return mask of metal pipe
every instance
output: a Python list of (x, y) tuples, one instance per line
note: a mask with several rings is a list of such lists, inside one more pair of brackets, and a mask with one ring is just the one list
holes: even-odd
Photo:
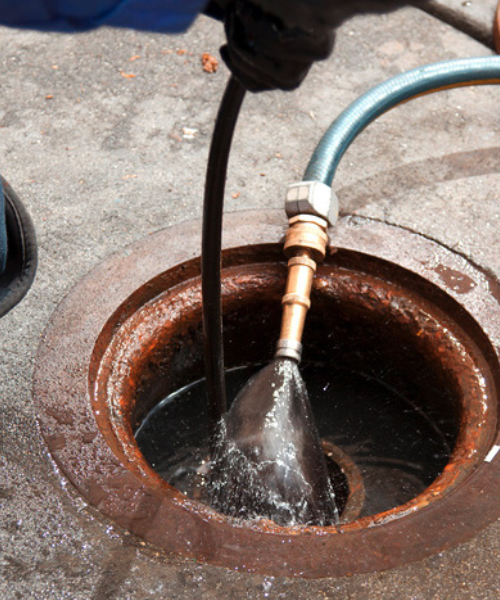
[(310, 298), (312, 285), (317, 263), (324, 259), (328, 242), (327, 227), (327, 221), (319, 217), (302, 214), (290, 219), (285, 241), (284, 251), (288, 259), (288, 273), (285, 293), (282, 300), (283, 308), (280, 336), (277, 346), (276, 356), (291, 358), (297, 362), (301, 361), (302, 346), (301, 342), (306, 316), (310, 306)]

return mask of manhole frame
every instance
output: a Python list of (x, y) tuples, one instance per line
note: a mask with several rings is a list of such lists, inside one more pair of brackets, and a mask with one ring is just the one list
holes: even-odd
[[(165, 548), (164, 532), (168, 530), (169, 550), (191, 558), (231, 568), (274, 575), (313, 577), (339, 576), (387, 569), (421, 559), (468, 539), (500, 515), (497, 499), (500, 492), (500, 456), (478, 466), (463, 485), (432, 506), (378, 526), (336, 534), (317, 528), (284, 531), (270, 526), (267, 531), (199, 510), (196, 503), (164, 488), (160, 482), (147, 486), (118, 459), (96, 424), (89, 392), (89, 368), (96, 341), (112, 315), (133, 293), (162, 272), (199, 256), (199, 222), (189, 222), (159, 232), (118, 253), (97, 267), (78, 284), (53, 315), (38, 351), (33, 390), (41, 430), (55, 463), (87, 501), (105, 515), (149, 542)], [(475, 319), (495, 347), (497, 360), (500, 354), (500, 326), (498, 319), (500, 288), (496, 281), (447, 248), (410, 231), (367, 219), (344, 217), (340, 222), (334, 241), (335, 245), (382, 258), (422, 276), (457, 300)], [(281, 238), (286, 224), (280, 211), (227, 214), (224, 248), (270, 243)], [(458, 291), (435, 270), (437, 264), (457, 272), (469, 273), (477, 285), (467, 292)], [(264, 535), (273, 547), (261, 557), (258, 551)], [(218, 525), (223, 525), (224, 534), (221, 539), (215, 531)], [(498, 430), (494, 445), (500, 445)]]

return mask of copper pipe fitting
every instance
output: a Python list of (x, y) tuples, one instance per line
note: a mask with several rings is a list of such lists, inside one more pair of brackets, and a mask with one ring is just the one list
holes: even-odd
[(324, 259), (328, 242), (327, 227), (327, 221), (319, 217), (308, 215), (298, 215), (290, 219), (289, 226), (285, 239), (284, 252), (288, 259), (288, 274), (285, 292), (282, 300), (283, 308), (280, 337), (278, 342), (276, 356), (287, 357), (300, 362), (302, 349), (301, 341), (307, 312), (310, 306), (310, 297), (312, 285), (317, 263)]

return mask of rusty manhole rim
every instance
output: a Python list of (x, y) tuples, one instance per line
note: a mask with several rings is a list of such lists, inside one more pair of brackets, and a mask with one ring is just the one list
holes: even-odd
[[(454, 384), (460, 386), (463, 412), (459, 438), (444, 470), (424, 491), (405, 503), (382, 512), (322, 529), (323, 532), (340, 533), (376, 526), (427, 508), (464, 481), (481, 458), (480, 452), (491, 439), (495, 422), (485, 410), (484, 389), (494, 387), (489, 377), (482, 387), (477, 374), (489, 370), (474, 344), (467, 344), (468, 337), (455, 330), (457, 326), (436, 303), (430, 302), (418, 293), (415, 298), (399, 280), (406, 276), (404, 271), (378, 276), (343, 264), (339, 272), (328, 260), (317, 271), (316, 282), (320, 287), (314, 293), (321, 296), (330, 281), (341, 282), (349, 272), (348, 281), (358, 283), (354, 299), (336, 295), (335, 302), (350, 304), (367, 302), (370, 312), (382, 315), (382, 302), (385, 306), (384, 319), (391, 318), (407, 329), (406, 316), (412, 309), (406, 304), (409, 298), (415, 311), (414, 318), (422, 318), (418, 325), (419, 333), (427, 343), (428, 352), (434, 350), (429, 362), (439, 361), (442, 370), (457, 374)], [(201, 278), (189, 278), (165, 290), (148, 303), (136, 306), (124, 323), (111, 334), (106, 330), (98, 339), (91, 366), (90, 391), (97, 422), (101, 431), (120, 461), (124, 464), (149, 487), (157, 488), (164, 493), (177, 490), (161, 479), (142, 454), (135, 440), (133, 424), (144, 376), (155, 350), (173, 346), (180, 336), (188, 345), (186, 323), (201, 323)], [(261, 304), (271, 288), (276, 290), (276, 304), (285, 283), (282, 257), (280, 244), (232, 249), (226, 256), (226, 265), (222, 274), (223, 303), (225, 313), (230, 313), (237, 305), (242, 306), (257, 293)], [(285, 528), (264, 520), (252, 524), (253, 529), (262, 533), (284, 534), (293, 531), (297, 536), (317, 529), (303, 525)], [(241, 527), (241, 521), (217, 513), (203, 503), (199, 503), (195, 512), (204, 514), (212, 520)], [(177, 270), (192, 272), (194, 264), (187, 262), (170, 271), (174, 278)], [(378, 271), (390, 266), (376, 259)], [(229, 266), (228, 259), (237, 256), (237, 266)], [(340, 254), (350, 254), (343, 249), (332, 258), (336, 264)], [(131, 313), (118, 307), (117, 315), (123, 318), (123, 313)], [(370, 258), (355, 254), (357, 262)], [(193, 381), (181, 379), (181, 387)], [(186, 500), (180, 493), (177, 500), (182, 503)], [(396, 307), (403, 301), (403, 308)]]
[[(227, 567), (277, 575), (316, 577), (336, 576), (385, 569), (422, 558), (463, 541), (493, 520), (500, 510), (491, 499), (500, 491), (498, 462), (480, 464), (464, 485), (453, 491), (453, 504), (448, 497), (447, 514), (434, 515), (441, 502), (418, 513), (374, 528), (349, 531), (343, 534), (341, 544), (347, 559), (339, 560), (331, 541), (337, 534), (330, 535), (320, 528), (301, 528), (300, 533), (270, 526), (266, 535), (260, 528), (232, 523), (226, 543), (207, 543), (209, 525), (228, 519), (211, 517), (198, 510), (194, 501), (179, 501), (178, 492), (164, 495), (160, 502), (156, 496), (158, 488), (145, 489), (126, 467), (119, 463), (96, 425), (88, 392), (88, 367), (94, 344), (111, 315), (137, 289), (171, 267), (196, 257), (199, 253), (199, 226), (198, 222), (184, 224), (156, 234), (107, 260), (87, 276), (69, 295), (53, 316), (39, 350), (34, 381), (34, 395), (42, 431), (54, 459), (63, 472), (86, 499), (114, 521), (152, 543), (163, 546), (156, 523), (160, 522), (170, 527), (175, 541), (169, 549), (180, 554)], [(461, 302), (498, 347), (498, 325), (494, 318), (498, 308), (498, 289), (496, 283), (449, 250), (414, 233), (367, 219), (342, 218), (337, 234), (338, 246), (378, 256), (420, 274), (427, 269), (425, 258), (440, 261), (473, 274), (478, 285), (464, 305), (464, 295), (447, 288), (436, 274), (427, 273), (427, 278)], [(243, 223), (240, 214), (227, 215), (226, 247), (260, 244), (280, 239), (285, 223), (280, 211), (270, 212), (248, 212)], [(235, 546), (249, 548), (270, 533), (275, 545), (274, 564), (244, 552), (239, 555), (234, 550)], [(420, 544), (410, 552), (392, 543), (403, 536), (412, 541), (412, 517), (424, 529), (433, 529), (433, 539)], [(469, 513), (469, 521), (476, 524), (472, 532), (455, 527), (445, 532), (459, 515), (462, 523), (464, 511)], [(104, 277), (107, 281), (107, 297), (101, 300), (92, 314), (85, 313), (86, 302), (100, 297)], [(468, 506), (471, 478), (476, 488), (491, 492), (479, 495), (475, 504)], [(101, 475), (89, 474), (83, 467), (85, 460), (99, 461)], [(72, 414), (61, 400), (61, 394), (80, 408)], [(314, 547), (321, 552), (321, 562), (308, 556)], [(62, 360), (65, 373), (49, 374)], [(186, 243), (181, 250), (173, 244), (182, 235)], [(381, 243), (389, 234), (392, 242), (381, 250)], [(288, 560), (292, 554), (302, 556), (300, 563)], [(82, 465), (75, 463), (75, 449), (82, 458)], [(487, 299), (478, 305), (473, 293)], [(126, 487), (128, 498), (118, 496)], [(178, 517), (187, 518), (188, 522), (181, 523)], [(385, 548), (385, 556), (380, 556), (380, 548)]]

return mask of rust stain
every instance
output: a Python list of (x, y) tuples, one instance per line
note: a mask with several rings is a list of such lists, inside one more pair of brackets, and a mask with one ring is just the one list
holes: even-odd
[(469, 292), (477, 286), (476, 282), (467, 275), (444, 265), (440, 265), (433, 269), (441, 278), (447, 288), (460, 294), (464, 294)]

